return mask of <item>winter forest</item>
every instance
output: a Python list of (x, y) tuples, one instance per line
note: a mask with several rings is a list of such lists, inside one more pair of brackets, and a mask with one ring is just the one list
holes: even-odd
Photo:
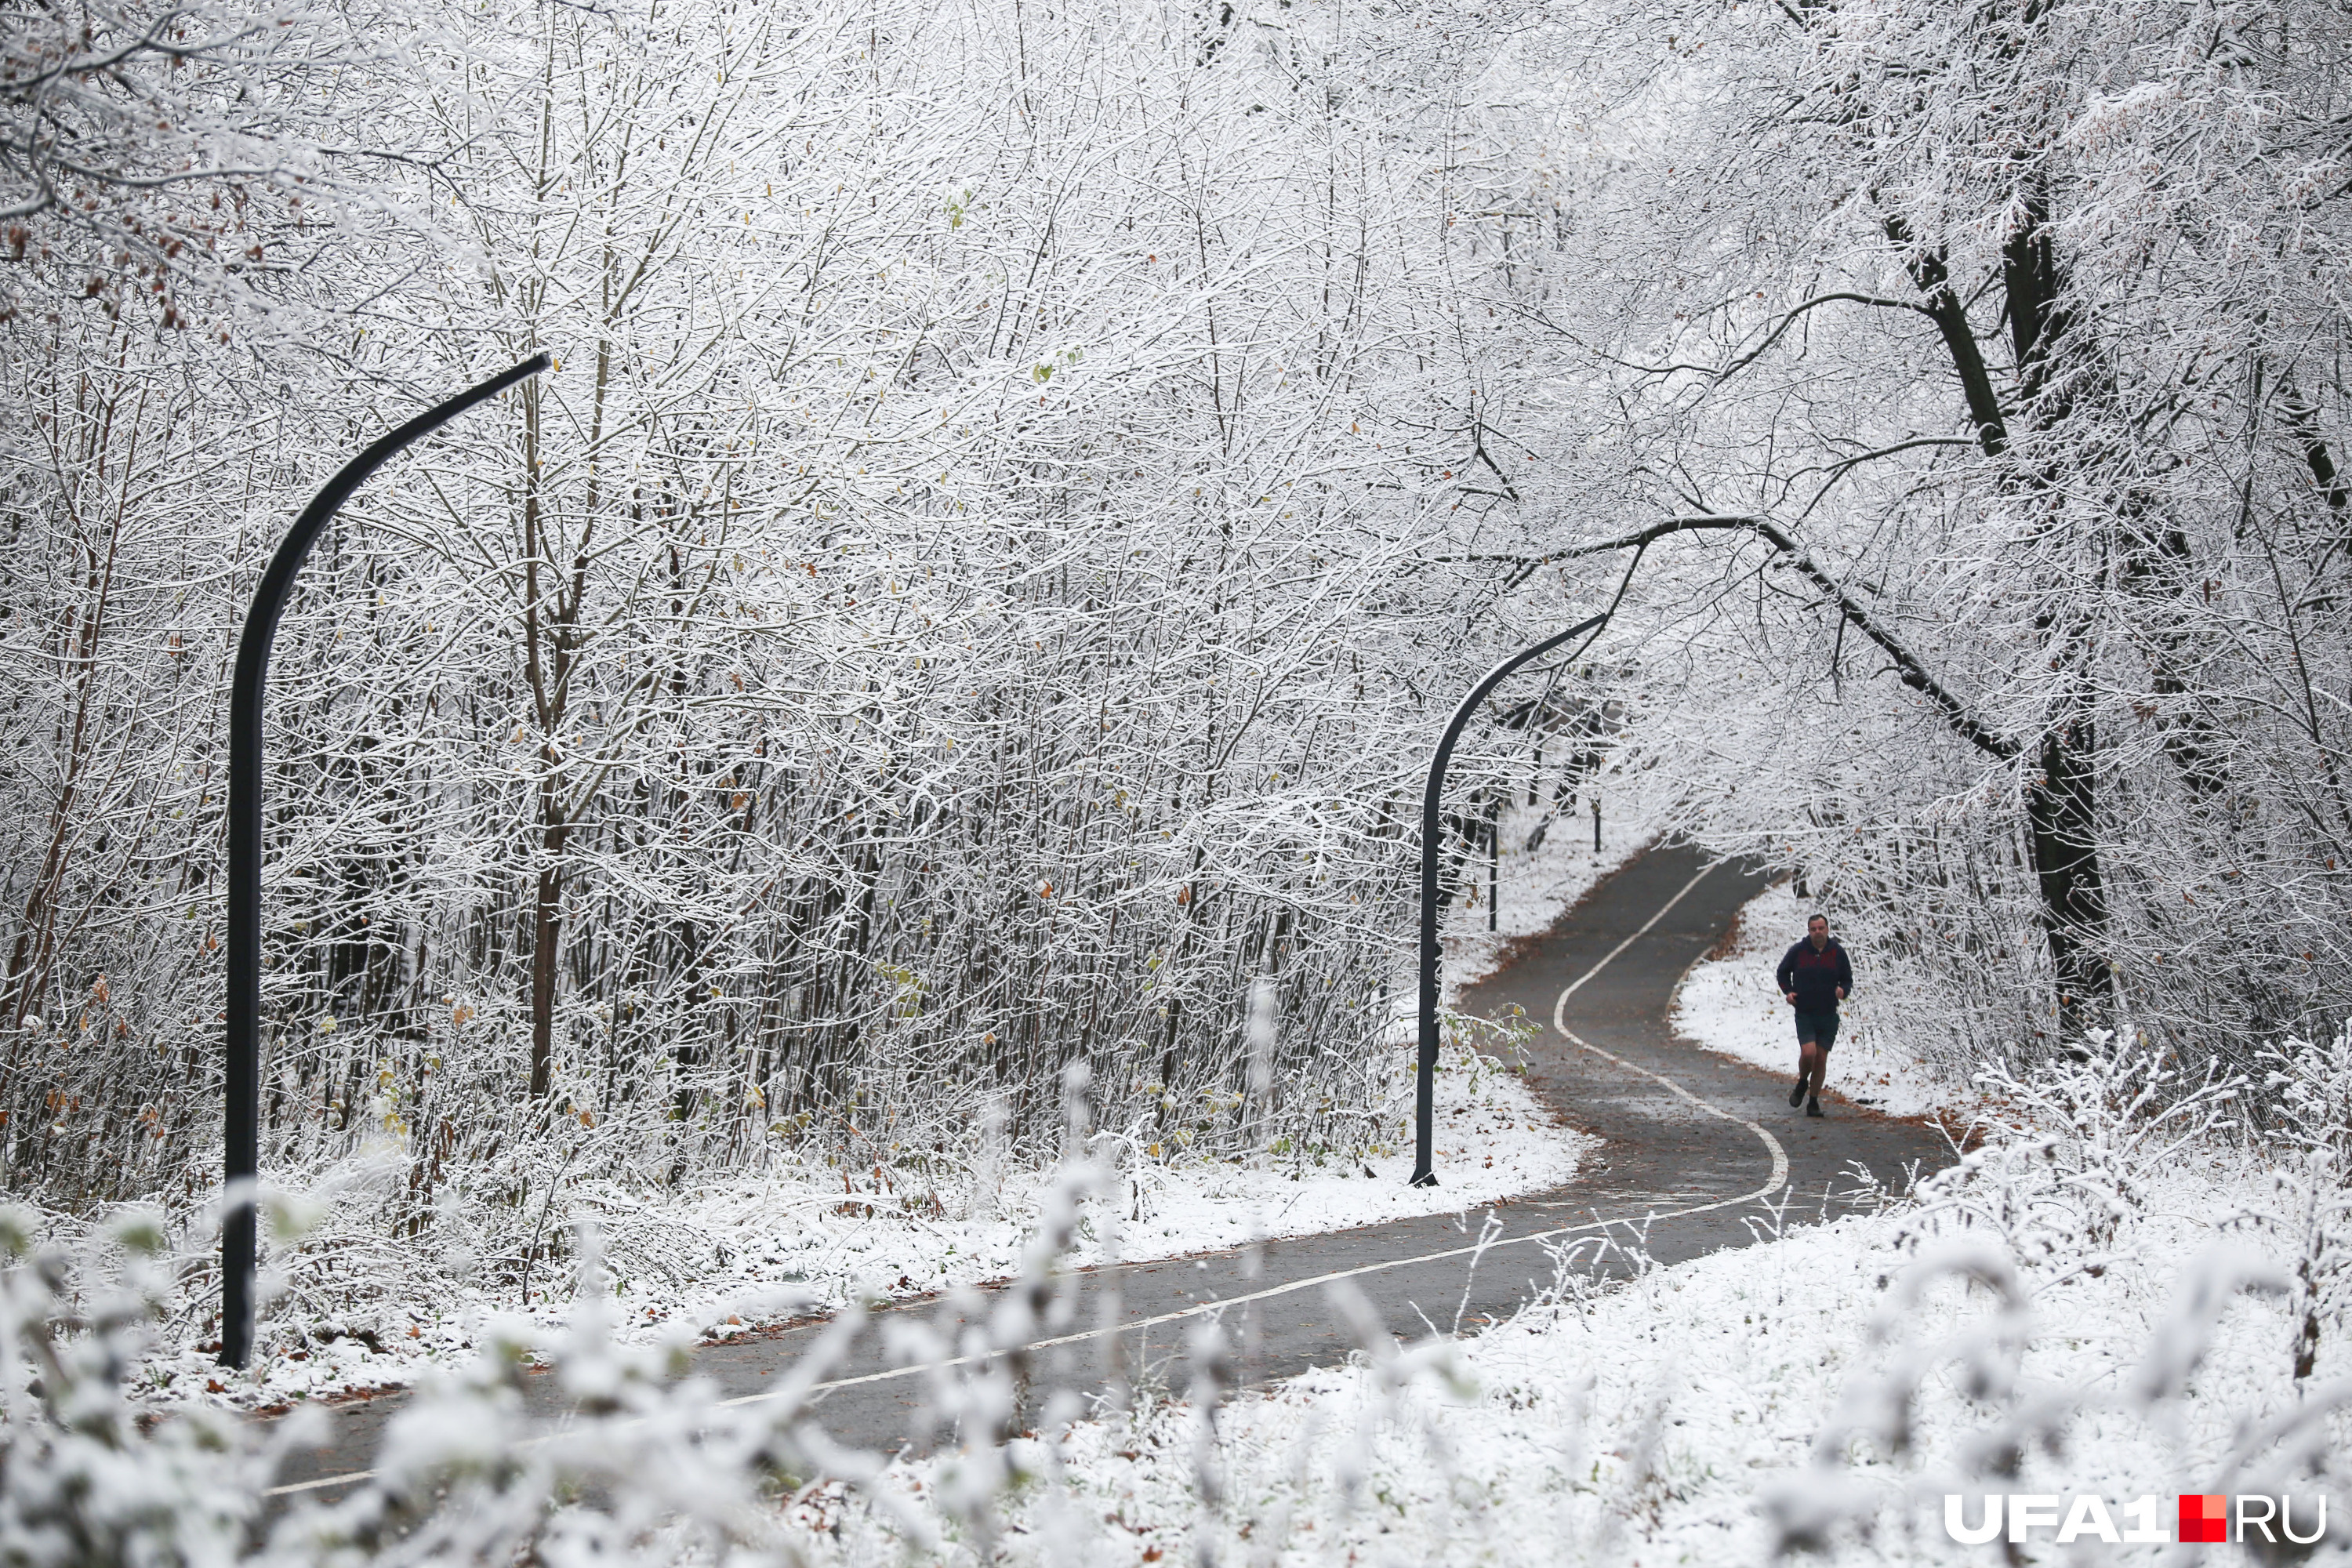
[[(2332, 1364), (2352, 1277), (2352, 17), (2326, 0), (1156, 0), (35, 1), (0, 16), (0, 1173), (23, 1235), (92, 1247), (122, 1213), (152, 1216), (154, 1365), (200, 1369), (217, 1337), (227, 690), (242, 616), (276, 542), (338, 465), (394, 424), (541, 351), (553, 365), (386, 465), (320, 538), (277, 637), (267, 716), (262, 1171), (275, 1192), (265, 1350), (473, 1291), (555, 1321), (596, 1269), (678, 1287), (743, 1250), (708, 1197), (786, 1190), (940, 1226), (978, 1220), (1073, 1144), (1073, 1088), (1132, 1219), (1145, 1172), (1193, 1164), (1351, 1171), (1403, 1148), (1423, 772), (1454, 703), (1496, 660), (1597, 614), (1608, 624), (1481, 710), (1454, 768), (1443, 856), (1449, 931), (1487, 930), (1517, 869), (1601, 833), (1673, 836), (1770, 869), (1828, 911), (1926, 1073), (2000, 1079), (2010, 1151), (2096, 1122), (2137, 1160), (2100, 1237), (2206, 1140), (2277, 1156), (2298, 1397)], [(975, 1502), (940, 1537), (867, 1519), (943, 1559), (1035, 1551)], [(511, 1552), (427, 1531), (365, 1552)], [(1620, 1510), (1588, 1560), (1639, 1560)], [(1832, 1539), (1783, 1510), (1782, 1546)], [(1203, 1458), (1183, 1508), (1218, 1507)]]

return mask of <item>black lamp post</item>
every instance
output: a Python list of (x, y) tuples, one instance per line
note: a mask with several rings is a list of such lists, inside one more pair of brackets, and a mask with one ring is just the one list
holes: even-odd
[(1597, 632), (1610, 618), (1604, 612), (1500, 662), (1472, 689), (1456, 709), (1435, 750), (1425, 787), (1423, 816), (1419, 961), (1418, 1059), (1416, 1091), (1416, 1160), (1411, 1185), (1436, 1185), (1433, 1169), (1433, 1080), (1439, 1048), (1438, 1005), (1439, 1001), (1437, 909), (1441, 852), (1441, 804), (1445, 773), (1455, 744), (1475, 709), (1504, 679), (1524, 665), (1589, 631)]
[(226, 1029), (225, 1208), (223, 1216), (221, 1363), (242, 1368), (249, 1357), (253, 1339), (258, 1132), (263, 721), (268, 665), (275, 632), (299, 569), (320, 531), (350, 495), (386, 459), (466, 411), (551, 366), (551, 356), (543, 353), (408, 421), (371, 444), (339, 470), (299, 516), (263, 574), (240, 634), (231, 693)]

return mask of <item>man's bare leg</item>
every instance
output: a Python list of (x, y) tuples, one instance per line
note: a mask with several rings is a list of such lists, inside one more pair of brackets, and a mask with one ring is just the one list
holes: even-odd
[(1800, 1081), (1806, 1087), (1809, 1097), (1818, 1098), (1825, 1079), (1826, 1053), (1822, 1052), (1816, 1043), (1807, 1042), (1801, 1047)]

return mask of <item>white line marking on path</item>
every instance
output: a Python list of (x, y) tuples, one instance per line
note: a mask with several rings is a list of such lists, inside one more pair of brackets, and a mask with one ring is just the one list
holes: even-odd
[[(1569, 1040), (1625, 1069), (1653, 1079), (1706, 1112), (1747, 1129), (1762, 1141), (1771, 1159), (1771, 1174), (1766, 1184), (1751, 1196), (1769, 1195), (1787, 1184), (1790, 1166), (1785, 1151), (1776, 1137), (1759, 1125), (1738, 1117), (1695, 1095), (1672, 1079), (1629, 1062), (1563, 1028), (1559, 1031)], [(1699, 1210), (1686, 1210), (1682, 1213), (1694, 1213)]]
[(1635, 941), (1654, 928), (1714, 867), (1704, 867), (1668, 900), (1650, 919), (1559, 994), (1551, 1019), (1556, 1031), (1570, 1041), (1622, 1068), (1652, 1079), (1710, 1114), (1747, 1129), (1763, 1142), (1770, 1156), (1772, 1175), (1761, 1193), (1775, 1193), (1787, 1183), (1789, 1164), (1783, 1147), (1776, 1138), (1759, 1125), (1735, 1115), (1694, 1094), (1671, 1079), (1635, 1065), (1585, 1040), (1566, 1027), (1565, 1008), (1570, 996), (1591, 980)]
[[(1088, 1342), (1108, 1335), (1149, 1329), (1367, 1275), (1605, 1229), (1630, 1220), (1596, 1220), (1501, 1239), (1483, 1247), (1474, 1245), (1358, 1266), (1148, 1317), (1029, 1342), (1020, 1348), (1032, 1351)], [(1790, 1165), (1782, 1146), (1769, 1132), (1697, 1097), (1670, 1079), (1631, 1063), (1576, 1036), (1564, 1026), (1564, 1007), (1569, 997), (1654, 927), (1714, 868), (1704, 868), (1637, 930), (1562, 991), (1554, 1009), (1553, 1026), (1565, 1038), (1620, 1067), (1653, 1079), (1711, 1114), (1746, 1128), (1761, 1139), (1771, 1157), (1770, 1176), (1761, 1187), (1736, 1196), (1666, 1212), (1651, 1211), (1643, 1218), (1651, 1223), (1707, 1213), (1769, 1198), (1787, 1184)], [(864, 1374), (818, 1382), (791, 1392), (804, 1397), (857, 1386), (907, 1379), (937, 1370), (970, 1364), (982, 1358), (962, 1355)], [(285, 1496), (374, 1479), (376, 1470), (362, 1469), (267, 1489), (265, 1497)], [(717, 1408), (737, 1407), (772, 1401), (788, 1391), (778, 1388), (720, 1401)], [(524, 1440), (516, 1447), (534, 1447), (550, 1439), (544, 1436)]]
[(1564, 1008), (1568, 999), (1641, 937), (1646, 934), (1714, 868), (1710, 865), (1702, 868), (1636, 931), (1621, 942), (1589, 970), (1564, 989), (1556, 1002), (1552, 1020), (1555, 1029), (1574, 1040), (1564, 1024)]

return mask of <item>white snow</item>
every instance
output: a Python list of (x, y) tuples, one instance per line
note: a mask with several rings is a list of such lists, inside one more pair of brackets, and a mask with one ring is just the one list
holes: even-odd
[[(1309, 1564), (1767, 1564), (1790, 1521), (1817, 1523), (1830, 1564), (1966, 1563), (1988, 1559), (1944, 1533), (1947, 1493), (2097, 1494), (2113, 1512), (2150, 1496), (2166, 1531), (2182, 1491), (2298, 1490), (2307, 1529), (2316, 1495), (2336, 1483), (2306, 1475), (2291, 1442), (2252, 1441), (2248, 1435), (2346, 1400), (2352, 1347), (2330, 1335), (2306, 1384), (2291, 1378), (2297, 1201), (2221, 1126), (2180, 1146), (2144, 1142), (2097, 1093), (2039, 1106), (2084, 1135), (2058, 1148), (2022, 1129), (2004, 1163), (1978, 1162), (1917, 1207), (1906, 1203), (1643, 1274), (1618, 1288), (1564, 1281), (1558, 1299), (1475, 1339), (1403, 1348), (1370, 1340), (1366, 1364), (1314, 1373), (1231, 1405), (1216, 1420), (1218, 1498), (1202, 1503), (1197, 1421), (1167, 1407), (1075, 1427), (1061, 1443), (1057, 1519), (1117, 1524), (1056, 1550), (1108, 1563), (1244, 1560)], [(2014, 1476), (1992, 1471), (2007, 1433), (2022, 1452)], [(2086, 1560), (2156, 1562), (2171, 1548), (2154, 1546)], [(2339, 1473), (2347, 1419), (2339, 1404), (2330, 1436)], [(2096, 1191), (2122, 1199), (2112, 1206), (2080, 1202)]]
[[(1989, 1328), (1996, 1313), (1985, 1292), (1946, 1279), (1890, 1323), (1885, 1281), (1903, 1265), (1893, 1251), (1899, 1218), (1852, 1219), (1651, 1273), (1626, 1288), (1530, 1313), (1454, 1351), (1459, 1389), (1433, 1375), (1397, 1395), (1378, 1369), (1321, 1371), (1237, 1404), (1220, 1418), (1226, 1499), (1212, 1511), (1192, 1496), (1192, 1456), (1173, 1419), (1155, 1442), (1114, 1421), (1075, 1431), (1060, 1462), (1082, 1504), (1065, 1517), (1120, 1519), (1097, 1539), (1106, 1563), (1191, 1560), (1181, 1542), (1209, 1540), (1287, 1563), (1764, 1564), (1775, 1561), (1767, 1498), (1782, 1487), (1822, 1498), (1858, 1484), (1875, 1539), (1840, 1525), (1825, 1562), (1849, 1564), (1978, 1563), (1985, 1552), (1946, 1539), (1939, 1509), (1952, 1452), (1990, 1414), (1958, 1392), (1957, 1372), (1932, 1372), (1922, 1392), (1915, 1451), (1899, 1458), (1856, 1441), (1850, 1467), (1816, 1470), (1814, 1442), (1854, 1392), (1877, 1388), (1901, 1355)], [(2149, 1412), (2100, 1410), (2069, 1425), (2062, 1451), (2032, 1450), (2021, 1476), (1966, 1489), (2103, 1496), (2112, 1509), (2154, 1493), (2168, 1530), (2175, 1494), (2202, 1483), (2231, 1443), (2230, 1408), (2287, 1406), (2285, 1312), (2252, 1296), (2230, 1306), (2192, 1396)], [(2050, 1279), (2031, 1311), (2036, 1335), (2021, 1368), (2027, 1389), (2078, 1391), (2130, 1368), (2175, 1289), (2179, 1252), (2210, 1240), (2229, 1194), (2187, 1178), (2165, 1196), (2200, 1217), (2144, 1221), (2133, 1234), (2135, 1258), (2103, 1277)], [(1361, 1474), (1351, 1507), (1346, 1475)]]
[(1147, 1163), (1126, 1173), (1129, 1192), (1141, 1183), (1144, 1219), (1122, 1229), (1120, 1252), (1131, 1259), (1237, 1246), (1256, 1238), (1306, 1235), (1433, 1212), (1454, 1212), (1560, 1184), (1572, 1178), (1580, 1154), (1595, 1141), (1567, 1127), (1495, 1059), (1454, 1046), (1443, 1052), (1435, 1095), (1435, 1158), (1445, 1174), (1438, 1188), (1411, 1188), (1411, 1058), (1401, 1052), (1392, 1062), (1389, 1112), (1398, 1141), (1357, 1162), (1336, 1159), (1327, 1167), (1276, 1160), (1264, 1165), (1201, 1163), (1160, 1169)]
[[(1773, 1237), (1601, 1288), (1564, 1277), (1555, 1300), (1475, 1339), (1403, 1348), (1369, 1340), (1368, 1364), (1316, 1372), (1230, 1404), (1217, 1417), (1214, 1458), (1204, 1459), (1196, 1413), (1168, 1405), (1070, 1427), (1057, 1444), (1055, 1551), (1110, 1564), (1219, 1560), (1360, 1565), (1443, 1563), (1769, 1564), (1790, 1521), (1818, 1522), (1829, 1564), (1963, 1563), (1986, 1560), (1942, 1528), (1947, 1493), (2097, 1494), (2113, 1512), (2149, 1496), (2168, 1533), (2179, 1492), (2256, 1489), (2272, 1459), (2245, 1435), (2314, 1406), (2352, 1367), (2347, 1336), (2327, 1335), (2309, 1382), (2291, 1378), (2295, 1254), (2310, 1220), (2257, 1148), (2235, 1142), (2223, 1093), (2208, 1101), (2223, 1119), (2183, 1142), (2133, 1110), (2129, 1074), (2086, 1071), (2071, 1094), (2011, 1085), (1975, 1104), (2011, 1129), (1917, 1203), (1805, 1227), (1800, 1215), (1759, 1216)], [(1785, 884), (1751, 901), (1729, 952), (1696, 966), (1682, 989), (1681, 1027), (1709, 1047), (1779, 1068), (1793, 1052), (1769, 968), (1801, 916)], [(1932, 1111), (1966, 1101), (1905, 1050), (1898, 1020), (1862, 1006), (1841, 1065), (1891, 1110)], [(1983, 1470), (1996, 1431), (2017, 1433), (2024, 1456), (2013, 1477)], [(2113, 1551), (2095, 1561), (2157, 1561), (2170, 1547)], [(1899, 1449), (1885, 1426), (1906, 1409), (1913, 1425)], [(1108, 1525), (1073, 1542), (1073, 1521)]]
[[(1798, 1054), (1790, 1008), (1775, 984), (1774, 969), (1789, 945), (1801, 936), (1810, 908), (1798, 899), (1791, 883), (1784, 879), (1743, 906), (1733, 939), (1723, 954), (1704, 959), (1688, 972), (1677, 993), (1674, 1018), (1679, 1031), (1706, 1048), (1793, 1078)], [(1828, 1088), (1853, 1102), (1898, 1117), (1964, 1111), (1982, 1100), (1977, 1090), (1939, 1072), (1907, 1046), (1901, 1007), (1886, 994), (1874, 994), (1866, 954), (1856, 954), (1856, 984), (1842, 1011), (1843, 1022), (1828, 1067)]]

